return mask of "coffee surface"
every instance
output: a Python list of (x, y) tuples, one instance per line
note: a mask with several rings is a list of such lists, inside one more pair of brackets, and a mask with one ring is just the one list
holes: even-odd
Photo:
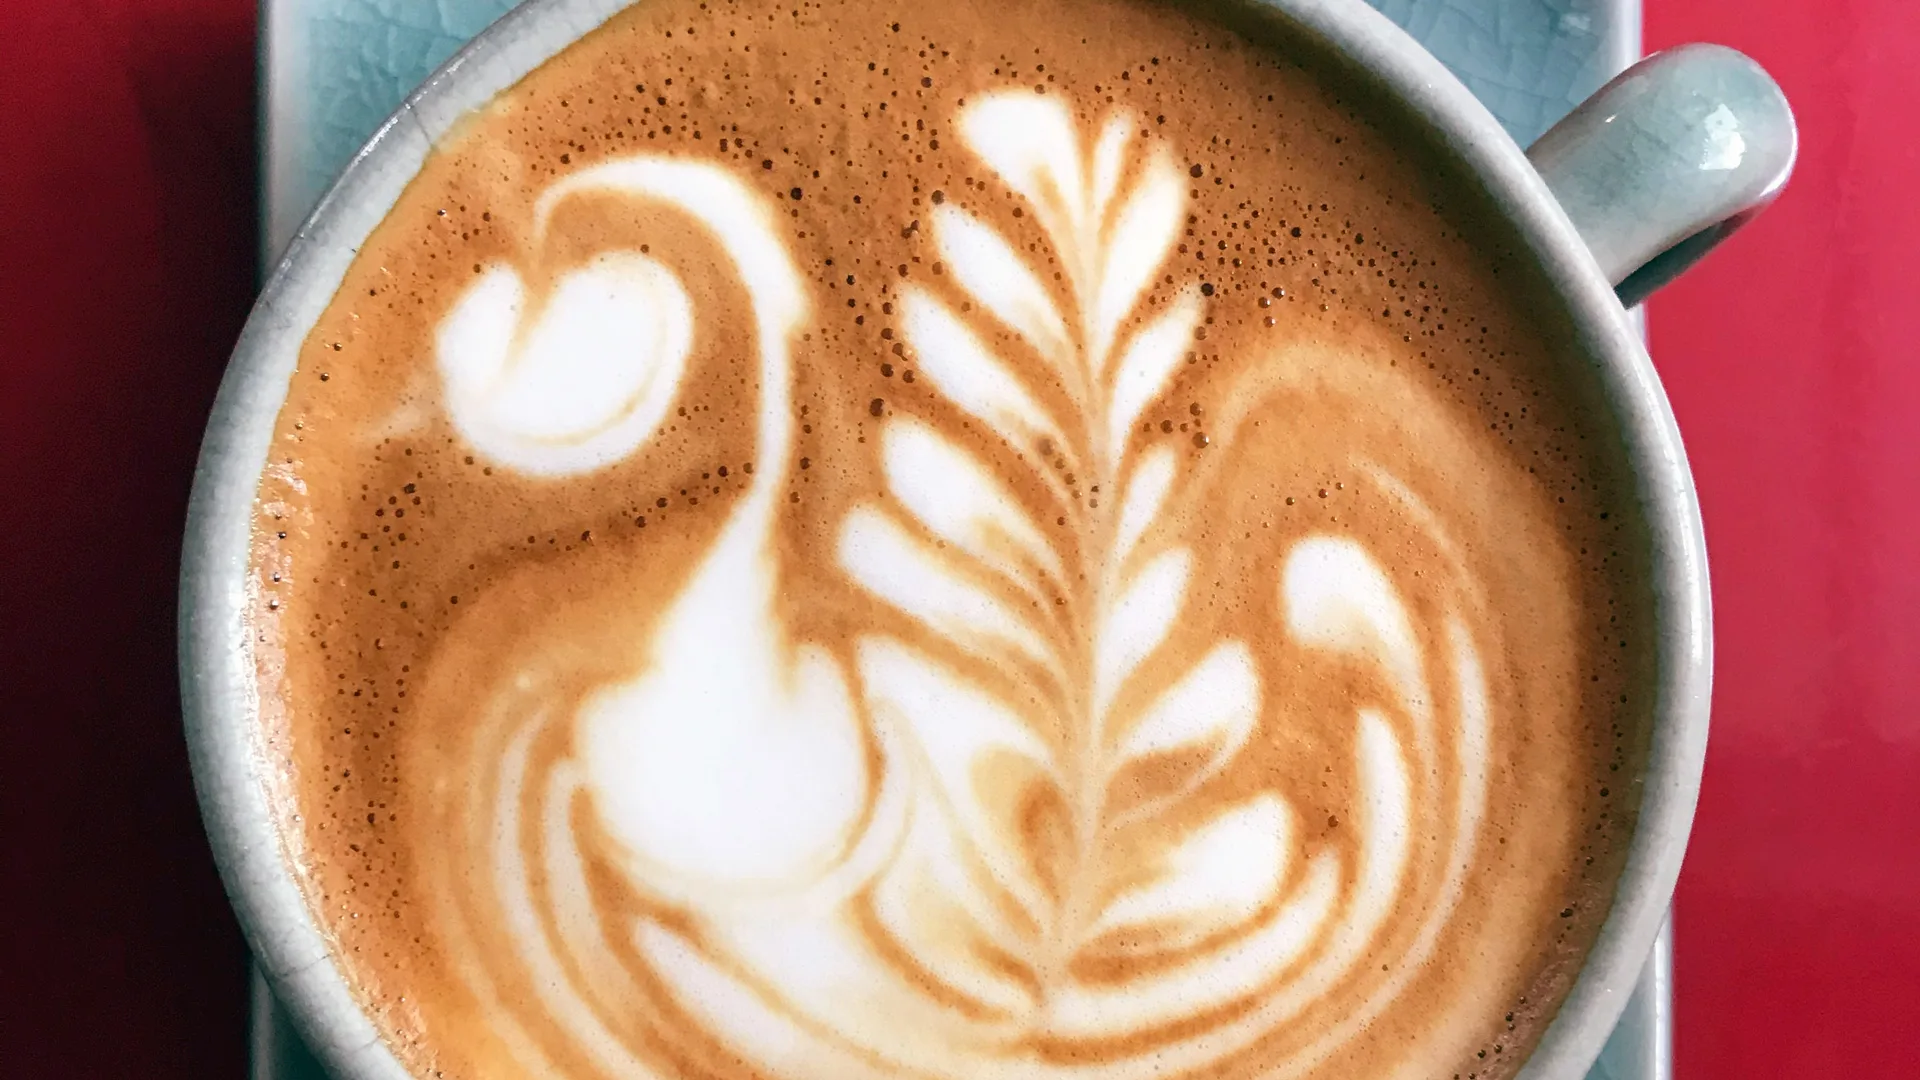
[(1645, 529), (1560, 317), (1526, 290), (1527, 269), (1443, 162), (1277, 27), (1250, 38), (1196, 11), (1130, 0), (794, 5), (648, 0), (559, 55), (450, 135), (363, 248), (303, 349), (259, 492), (252, 609), (263, 731), (290, 857), (346, 975), (401, 1060), (423, 1077), (1504, 1077), (1515, 1070), (1568, 988), (1606, 910), (1637, 805), (1652, 651)]

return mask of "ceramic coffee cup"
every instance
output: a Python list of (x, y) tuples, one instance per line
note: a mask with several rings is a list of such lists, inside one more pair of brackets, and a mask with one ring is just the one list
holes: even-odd
[[(1632, 469), (1650, 533), (1658, 634), (1656, 704), (1638, 821), (1609, 914), (1572, 989), (1520, 1074), (1532, 1080), (1571, 1080), (1587, 1070), (1620, 1015), (1670, 902), (1695, 807), (1707, 734), (1711, 662), (1710, 602), (1702, 526), (1679, 433), (1628, 307), (1680, 272), (1769, 202), (1785, 182), (1797, 148), (1793, 119), (1777, 86), (1752, 61), (1726, 48), (1693, 45), (1651, 57), (1614, 80), (1523, 153), (1478, 100), (1412, 38), (1358, 0), (1249, 0), (1251, 16), (1292, 23), (1338, 58), (1351, 78), (1414, 119), (1480, 187), (1567, 316), (1570, 362), (1588, 363)], [(336, 1075), (353, 1080), (406, 1076), (354, 998), (307, 907), (274, 822), (246, 620), (253, 500), (301, 343), (338, 287), (357, 249), (386, 214), (434, 146), (461, 118), (634, 0), (531, 0), (499, 22), (443, 67), (384, 124), (299, 231), (260, 297), (230, 362), (211, 416), (195, 479), (183, 556), (179, 623), (185, 723), (202, 810), (226, 886), (257, 959), (309, 1044)]]

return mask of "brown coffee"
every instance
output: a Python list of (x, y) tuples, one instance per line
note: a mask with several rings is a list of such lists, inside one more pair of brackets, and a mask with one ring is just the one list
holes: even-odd
[(1646, 534), (1563, 317), (1533, 288), (1526, 258), (1447, 160), (1288, 30), (1137, 0), (819, 5), (648, 0), (568, 49), (458, 128), (372, 234), (304, 346), (259, 495), (254, 618), (264, 730), (292, 860), (339, 963), (400, 1060), (422, 1077), (806, 1078), (1510, 1076), (1553, 1015), (1604, 916), (1634, 818), (1652, 671)]

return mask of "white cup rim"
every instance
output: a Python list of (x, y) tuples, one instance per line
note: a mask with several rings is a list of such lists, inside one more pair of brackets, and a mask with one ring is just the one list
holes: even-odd
[[(311, 1048), (338, 1075), (356, 1080), (400, 1080), (410, 1075), (387, 1047), (343, 978), (297, 883), (269, 801), (269, 749), (263, 745), (251, 646), (246, 625), (254, 496), (301, 344), (342, 281), (354, 255), (451, 125), (635, 0), (530, 0), (489, 28), (428, 79), (372, 137), (295, 236), (257, 301), (220, 385), (196, 468), (181, 565), (179, 628), (183, 713), (196, 786), (214, 855), (256, 959)], [(1618, 1020), (1655, 940), (1673, 893), (1697, 801), (1706, 743), (1711, 675), (1711, 617), (1704, 535), (1691, 474), (1667, 398), (1637, 333), (1584, 243), (1518, 146), (1480, 102), (1412, 37), (1359, 0), (1247, 0), (1303, 29), (1406, 107), (1506, 216), (1570, 318), (1576, 350), (1592, 364), (1623, 441), (1652, 543), (1651, 566), (1657, 636), (1655, 710), (1637, 822), (1611, 908), (1566, 999), (1519, 1074), (1523, 1080), (1575, 1080), (1589, 1067)]]

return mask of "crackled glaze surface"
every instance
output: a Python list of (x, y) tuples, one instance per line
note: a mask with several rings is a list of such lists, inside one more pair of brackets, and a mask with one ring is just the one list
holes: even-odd
[[(511, 0), (266, 0), (262, 5), (265, 107), (267, 111), (262, 243), (267, 256), (276, 257), (303, 217), (370, 133), (415, 87), (471, 37), (514, 6)], [(1639, 54), (1639, 4), (1625, 0), (1367, 0), (1414, 35), (1472, 89), (1524, 146)]]

